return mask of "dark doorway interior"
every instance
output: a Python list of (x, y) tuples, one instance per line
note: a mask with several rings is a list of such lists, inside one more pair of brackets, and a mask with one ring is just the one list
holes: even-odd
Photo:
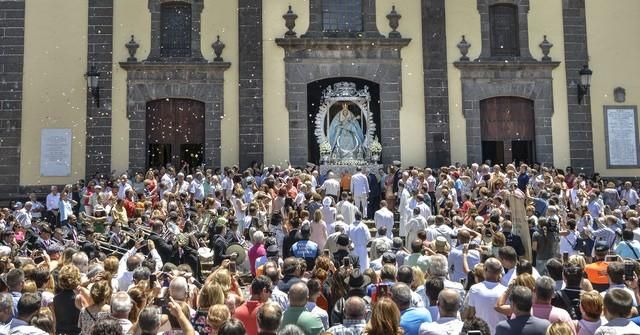
[(204, 104), (198, 101), (186, 99), (162, 99), (153, 101), (147, 102), (146, 125), (146, 132), (148, 149), (147, 166), (152, 167), (165, 166), (169, 163), (179, 168), (186, 164), (192, 169), (201, 165), (204, 161)]
[[(377, 83), (359, 78), (347, 77), (338, 77), (334, 78), (325, 79), (312, 82), (307, 85), (307, 109), (309, 114), (307, 119), (308, 141), (308, 161), (313, 163), (318, 164), (320, 160), (319, 147), (315, 133), (315, 120), (322, 98), (322, 92), (328, 87), (336, 83), (344, 81), (355, 83), (358, 90), (364, 89), (364, 86), (368, 86), (371, 97), (370, 110), (373, 115), (373, 119), (376, 125), (376, 136), (381, 139), (380, 93), (379, 86)], [(330, 110), (330, 117), (332, 117), (340, 110), (339, 106), (334, 105)], [(356, 112), (357, 106), (349, 106), (352, 111)], [(366, 133), (366, 129), (362, 130)]]
[(480, 101), (481, 119), (482, 149), (483, 162), (489, 160), (494, 164), (525, 163), (535, 163), (535, 122), (533, 101), (517, 97), (495, 97)]

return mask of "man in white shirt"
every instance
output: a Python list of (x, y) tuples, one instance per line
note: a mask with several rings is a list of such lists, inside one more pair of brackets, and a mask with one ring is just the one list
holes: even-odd
[(632, 183), (628, 181), (624, 183), (624, 188), (621, 192), (621, 199), (622, 199), (626, 200), (628, 204), (631, 209), (635, 209), (637, 204), (640, 199), (635, 189), (632, 188)]
[[(143, 246), (143, 242), (138, 243), (123, 255), (119, 262), (119, 265), (116, 277), (118, 284), (117, 290), (121, 291), (126, 291), (133, 282), (133, 273), (140, 265), (143, 259), (143, 258), (136, 253)], [(154, 272), (162, 270), (163, 263), (161, 258), (156, 249), (153, 241), (149, 240), (148, 239), (147, 244), (151, 256), (155, 262), (155, 267)]]
[(431, 209), (429, 205), (424, 202), (425, 199), (424, 194), (417, 194), (415, 198), (416, 200), (416, 205), (415, 207), (420, 209), (420, 215), (424, 217), (426, 220), (430, 215), (431, 217)]
[(375, 225), (378, 230), (382, 227), (386, 227), (386, 235), (389, 239), (393, 239), (393, 233), (392, 231), (394, 223), (394, 214), (387, 208), (387, 204), (385, 200), (381, 200), (380, 205), (381, 209), (375, 212), (374, 219)]
[(29, 201), (28, 200), (24, 205), (24, 207), (18, 210), (16, 214), (16, 219), (20, 224), (22, 227), (27, 229), (31, 227), (32, 217), (31, 209), (33, 204)]
[(367, 248), (367, 244), (371, 238), (370, 232), (368, 226), (361, 221), (362, 216), (359, 212), (355, 212), (355, 220), (348, 231), (348, 235), (351, 241), (353, 241), (354, 247), (354, 253), (358, 255), (360, 264), (360, 269), (365, 270), (369, 268), (369, 260)]
[(502, 272), (502, 265), (496, 258), (489, 258), (485, 263), (485, 281), (471, 286), (468, 295), (468, 302), (464, 309), (463, 315), (464, 319), (473, 316), (477, 317), (487, 322), (492, 335), (495, 333), (496, 326), (500, 321), (507, 320), (506, 316), (498, 312), (493, 308), (499, 298), (508, 288), (500, 283), (499, 279)]
[(169, 167), (164, 174), (161, 179), (161, 182), (165, 184), (168, 190), (173, 190), (175, 182), (175, 171), (174, 167)]
[(128, 180), (128, 176), (124, 173), (123, 176), (122, 174), (118, 183), (118, 191), (117, 195), (118, 199), (122, 199), (123, 200), (125, 199), (127, 190), (132, 189), (132, 187), (129, 183)]
[(449, 244), (449, 245), (453, 245), (451, 236), (454, 234), (453, 230), (449, 226), (445, 224), (445, 218), (441, 215), (437, 215), (435, 218), (435, 226), (431, 226), (426, 230), (427, 240), (430, 241), (434, 241), (439, 235), (445, 238)]
[(185, 174), (181, 172), (177, 174), (177, 179), (174, 186), (173, 193), (177, 195), (183, 193), (187, 193), (189, 188), (189, 181), (185, 180)]
[(465, 323), (458, 318), (458, 314), (461, 304), (461, 298), (458, 292), (455, 290), (445, 288), (439, 293), (437, 302), (440, 318), (431, 322), (426, 322), (421, 325), (419, 331), (419, 335), (439, 335), (460, 334), (464, 324)]
[(46, 199), (46, 203), (47, 217), (54, 226), (58, 221), (59, 217), (59, 210), (60, 196), (57, 186), (53, 185), (51, 188), (51, 192), (47, 195)]
[(195, 177), (189, 186), (189, 192), (194, 200), (197, 201), (201, 202), (203, 201), (205, 196), (204, 191), (204, 177), (202, 173), (203, 172), (196, 172)]
[(351, 184), (350, 188), (353, 195), (354, 201), (355, 206), (362, 212), (363, 217), (367, 217), (367, 202), (369, 191), (370, 193), (368, 178), (364, 173), (363, 168), (357, 166), (356, 172), (351, 178)]
[(338, 196), (340, 192), (340, 184), (339, 180), (337, 180), (335, 175), (333, 172), (329, 172), (327, 179), (325, 180), (320, 188), (320, 189), (325, 191), (325, 194), (334, 198), (334, 202), (338, 200)]

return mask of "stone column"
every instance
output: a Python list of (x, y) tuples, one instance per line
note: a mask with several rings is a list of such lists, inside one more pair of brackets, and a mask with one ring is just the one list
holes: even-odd
[(96, 173), (110, 173), (111, 169), (112, 97), (112, 62), (113, 40), (113, 0), (89, 0), (88, 13), (88, 58), (87, 71), (93, 65), (100, 74), (99, 83), (99, 106), (91, 94), (87, 91), (86, 152), (86, 175), (91, 176)]
[(238, 0), (238, 13), (239, 35), (239, 78), (239, 162), (240, 168), (246, 168), (254, 161), (262, 162), (264, 158), (264, 147), (263, 88), (262, 23), (262, 0)]
[(588, 175), (594, 172), (593, 142), (591, 108), (590, 96), (583, 97), (583, 105), (578, 104), (577, 86), (580, 82), (579, 70), (588, 62), (588, 53), (585, 8), (585, 0), (563, 0), (563, 22), (566, 78), (568, 104), (569, 138), (571, 166), (579, 173), (584, 173)]
[(446, 46), (447, 42), (446, 33), (445, 0), (422, 0), (422, 32), (425, 109), (426, 147), (427, 166), (436, 168), (451, 163), (450, 142), (448, 88), (447, 57)]
[[(0, 130), (0, 178), (0, 192), (2, 198), (16, 196), (18, 192), (20, 173), (20, 155), (22, 108), (22, 87), (24, 52), (24, 38), (25, 0), (2, 0), (0, 4), (0, 36), (4, 36), (0, 40)], [(33, 136), (39, 138), (39, 133)]]

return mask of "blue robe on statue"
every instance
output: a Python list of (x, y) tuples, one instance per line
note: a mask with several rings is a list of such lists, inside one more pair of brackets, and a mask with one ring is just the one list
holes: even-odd
[(329, 142), (332, 148), (332, 152), (339, 158), (350, 158), (348, 159), (362, 158), (359, 150), (363, 144), (364, 140), (364, 135), (361, 126), (350, 111), (348, 117), (343, 117), (341, 112), (333, 118), (330, 124), (328, 135), (329, 135)]

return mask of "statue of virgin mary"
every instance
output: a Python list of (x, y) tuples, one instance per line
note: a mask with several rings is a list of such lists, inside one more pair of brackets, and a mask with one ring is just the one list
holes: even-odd
[(329, 142), (332, 149), (332, 155), (338, 159), (360, 159), (364, 158), (363, 145), (365, 137), (361, 126), (354, 115), (348, 108), (348, 104), (343, 102), (342, 105), (342, 109), (331, 121), (328, 132)]

